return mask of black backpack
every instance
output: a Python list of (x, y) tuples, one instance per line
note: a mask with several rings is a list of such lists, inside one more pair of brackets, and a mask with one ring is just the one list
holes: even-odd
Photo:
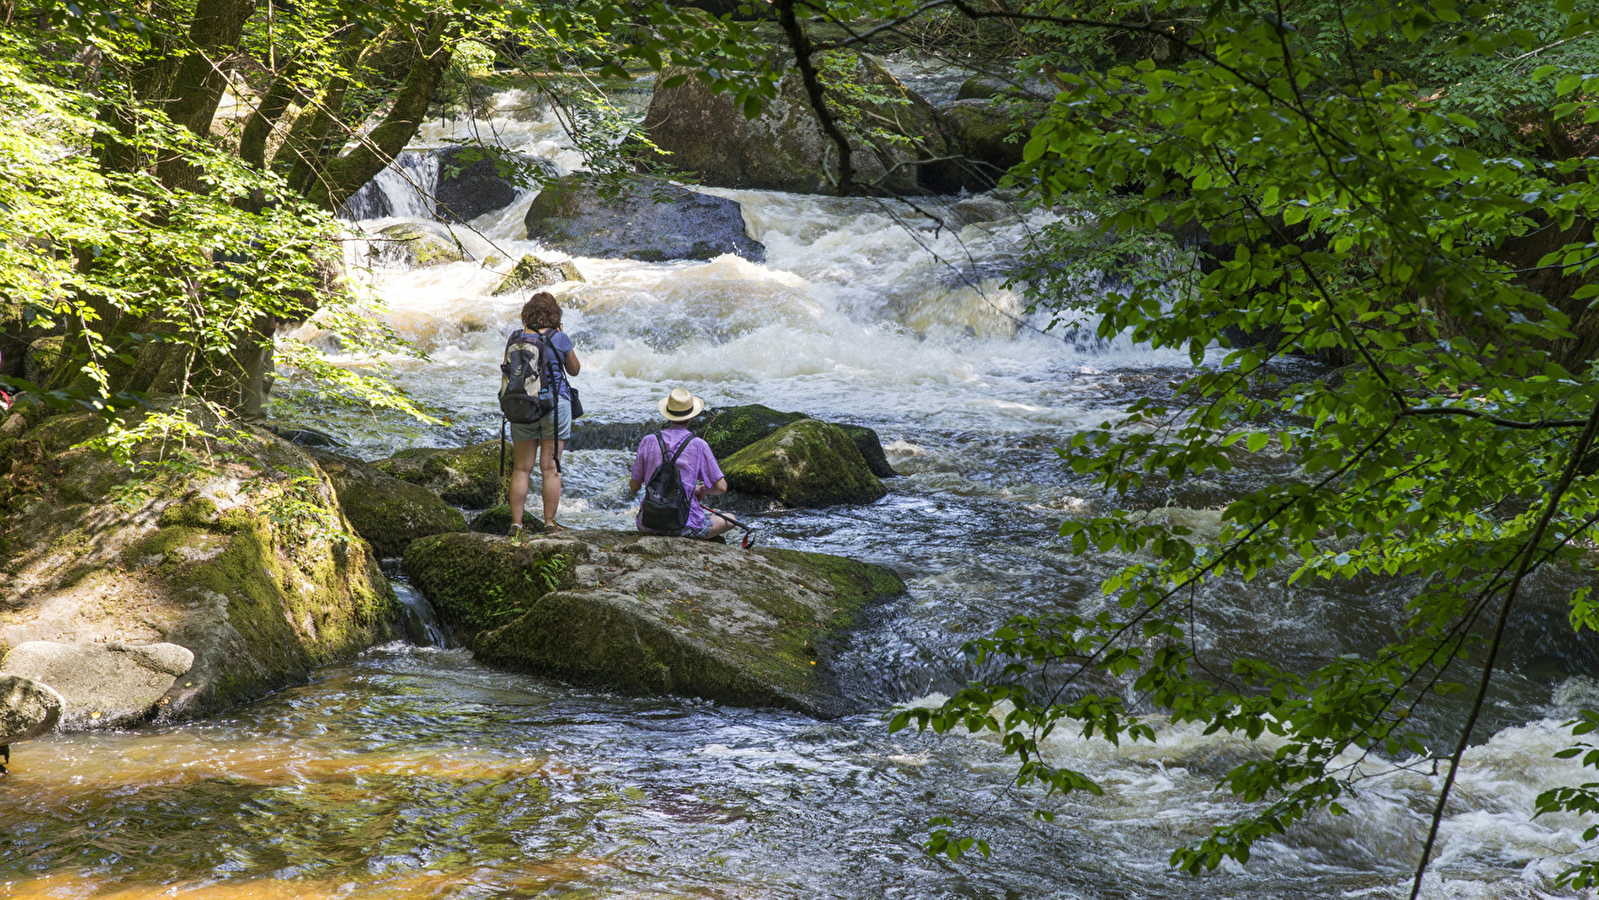
[(508, 339), (501, 368), (502, 384), (498, 395), (502, 413), (509, 422), (520, 424), (531, 424), (540, 420), (555, 407), (551, 381), (546, 377), (551, 355), (547, 337), (534, 332), (519, 330), (512, 333)]
[(665, 438), (658, 432), (656, 438), (660, 445), (662, 461), (647, 481), (641, 507), (640, 524), (652, 531), (675, 535), (681, 533), (687, 524), (691, 509), (690, 499), (684, 488), (676, 463), (686, 447), (696, 438), (690, 436), (683, 440), (668, 460)]

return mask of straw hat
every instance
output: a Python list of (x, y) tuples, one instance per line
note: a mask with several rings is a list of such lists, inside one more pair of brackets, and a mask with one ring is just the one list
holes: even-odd
[(662, 415), (669, 421), (680, 422), (691, 420), (700, 414), (704, 408), (704, 401), (684, 388), (674, 388), (667, 397), (658, 402), (658, 407)]

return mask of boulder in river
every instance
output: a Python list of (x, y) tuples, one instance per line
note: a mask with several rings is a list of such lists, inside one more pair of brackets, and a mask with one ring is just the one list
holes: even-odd
[(163, 721), (206, 714), (303, 680), (313, 667), (346, 658), (398, 635), (398, 604), (366, 542), (357, 536), (335, 502), (334, 490), (313, 459), (275, 436), (217, 420), (203, 408), (170, 406), (131, 415), (126, 425), (137, 428), (151, 414), (185, 415), (204, 435), (189, 446), (208, 448), (206, 457), (184, 458), (174, 445), (136, 447), (135, 469), (84, 442), (105, 433), (104, 420), (89, 413), (38, 418), (37, 410), (15, 410), (1, 427), (0, 470), (10, 474), (0, 481), (0, 653), (34, 640), (78, 645), (174, 643), (193, 652), (193, 667), (162, 697), (155, 715)]
[(492, 147), (462, 145), (438, 150), (438, 180), (434, 192), (437, 218), (442, 222), (455, 223), (465, 222), (511, 205), (539, 176), (554, 177), (564, 173), (554, 161)]
[(419, 485), (440, 496), (446, 503), (469, 509), (486, 509), (504, 501), (508, 495), (509, 475), (511, 463), (510, 448), (506, 446), (505, 461), (506, 478), (500, 475), (501, 444), (498, 438), (461, 448), (419, 448), (404, 450), (387, 459), (371, 464), (379, 471), (415, 485)]
[(567, 281), (581, 282), (585, 280), (575, 264), (569, 260), (558, 262), (547, 262), (532, 254), (524, 254), (507, 275), (491, 292), (495, 296), (520, 291), (527, 291)]
[(465, 531), (467, 526), (462, 512), (446, 503), (433, 491), (385, 473), (363, 462), (326, 451), (307, 448), (305, 452), (315, 460), (334, 486), (340, 507), (356, 531), (365, 538), (379, 557), (398, 557), (412, 540), (439, 533)]
[(394, 224), (380, 230), (377, 237), (372, 239), (368, 252), (369, 260), (376, 265), (406, 268), (425, 268), (469, 260), (471, 257), (447, 226), (423, 222)]
[(827, 661), (867, 603), (904, 592), (904, 583), (889, 570), (834, 556), (775, 548), (742, 549), (726, 544), (617, 531), (571, 531), (513, 546), (506, 538), (488, 535), (441, 535), (417, 541), (406, 551), (405, 572), (464, 639), (476, 659), (492, 665), (632, 692), (688, 695), (741, 706), (776, 706), (828, 717), (849, 708), (829, 680)]
[(989, 99), (958, 100), (942, 110), (950, 129), (954, 143), (958, 146), (978, 187), (990, 187), (996, 184), (1005, 171), (1022, 162), (1024, 146), (1032, 130), (1047, 111), (1048, 104), (1044, 102), (1000, 102)]
[(50, 686), (60, 695), (63, 705), (60, 728), (70, 731), (128, 726), (150, 719), (173, 684), (193, 667), (194, 655), (188, 648), (170, 643), (131, 645), (118, 641), (84, 644), (66, 644), (48, 641), (29, 641), (13, 646), (0, 663), (0, 672), (31, 679)]
[(0, 673), (0, 746), (26, 741), (54, 731), (61, 721), (64, 702), (59, 693), (47, 684), (24, 676)]
[(744, 494), (774, 498), (789, 507), (820, 506), (842, 503), (869, 503), (882, 497), (888, 491), (873, 473), (853, 440), (838, 427), (812, 419), (801, 419), (744, 448), (720, 463), (730, 488)]
[[(753, 443), (769, 436), (785, 426), (809, 417), (804, 413), (776, 411), (759, 403), (715, 409), (706, 414), (698, 433), (709, 444), (719, 460), (724, 460)], [(835, 425), (849, 437), (864, 458), (872, 473), (880, 478), (898, 476), (888, 461), (877, 432), (869, 427), (854, 425)]]
[[(837, 180), (837, 147), (820, 126), (796, 70), (790, 64), (778, 82), (777, 97), (767, 102), (760, 116), (751, 120), (724, 94), (714, 92), (687, 70), (670, 67), (662, 71), (641, 129), (668, 155), (654, 158), (690, 175), (701, 184), (722, 187), (777, 190), (806, 193), (830, 192)], [(920, 194), (958, 190), (959, 174), (942, 163), (921, 164), (919, 160), (941, 160), (954, 154), (943, 116), (926, 101), (895, 78), (873, 57), (844, 50), (818, 54), (826, 79), (849, 82), (849, 100), (836, 90), (828, 92), (830, 101), (837, 104), (849, 138), (855, 182), (895, 194)], [(679, 86), (666, 88), (663, 83), (677, 76), (689, 76)]]
[(685, 259), (706, 260), (732, 253), (756, 263), (764, 259), (765, 247), (747, 236), (740, 205), (731, 200), (691, 191), (658, 179), (640, 178), (623, 185), (612, 195), (604, 184), (588, 173), (575, 173), (549, 184), (534, 200), (526, 216), (527, 237), (575, 256), (630, 259), (651, 262)]

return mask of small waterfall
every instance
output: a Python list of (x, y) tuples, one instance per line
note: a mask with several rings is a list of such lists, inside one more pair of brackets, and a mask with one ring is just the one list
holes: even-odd
[(451, 647), (452, 643), (445, 629), (439, 621), (435, 610), (424, 596), (410, 585), (399, 581), (392, 581), (391, 584), (401, 605), (407, 639), (414, 645), (433, 647)]
[(437, 150), (408, 150), (400, 153), (393, 163), (351, 196), (339, 210), (339, 218), (354, 221), (387, 217), (400, 217), (430, 221), (434, 219), (435, 207), (434, 194), (437, 187), (439, 164)]

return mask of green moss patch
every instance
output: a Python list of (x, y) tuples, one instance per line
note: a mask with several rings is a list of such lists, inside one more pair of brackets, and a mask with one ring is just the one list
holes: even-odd
[(405, 450), (388, 459), (371, 464), (379, 471), (399, 479), (428, 488), (449, 504), (468, 509), (485, 509), (505, 501), (508, 491), (511, 462), (509, 444), (505, 454), (505, 479), (500, 476), (500, 443), (497, 439), (461, 448), (448, 449), (422, 448)]
[(903, 592), (904, 585), (891, 571), (823, 554), (765, 549), (750, 552), (720, 544), (608, 531), (581, 531), (530, 541), (522, 548), (491, 535), (443, 535), (415, 542), (405, 556), (406, 573), (456, 628), (478, 659), (488, 664), (633, 692), (685, 694), (738, 705), (786, 707), (822, 715), (842, 712), (846, 705), (827, 681), (826, 664), (832, 648), (869, 601)]
[(809, 418), (787, 426), (736, 453), (720, 464), (731, 488), (742, 493), (774, 498), (788, 507), (819, 506), (840, 503), (867, 503), (877, 500), (887, 492), (849, 436), (836, 427)]

